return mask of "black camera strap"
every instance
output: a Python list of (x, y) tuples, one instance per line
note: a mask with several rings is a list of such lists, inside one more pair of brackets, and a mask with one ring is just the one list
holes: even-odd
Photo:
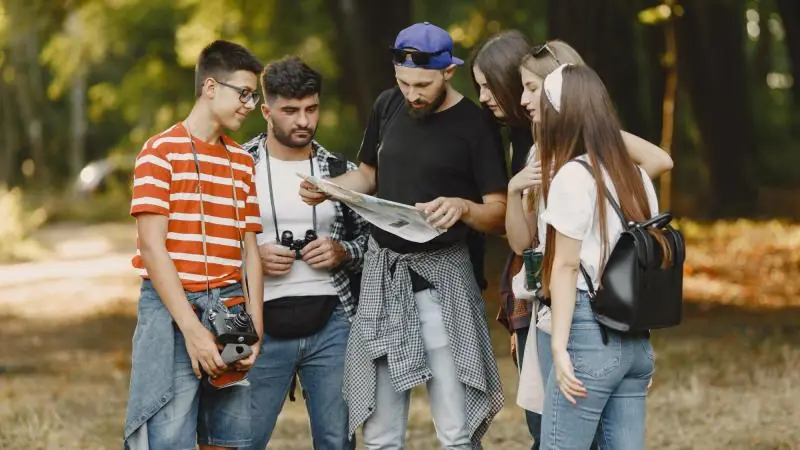
[[(238, 238), (242, 263), (241, 272), (243, 289), (242, 289), (245, 302), (250, 307), (249, 286), (247, 280), (247, 276), (246, 253), (244, 245), (243, 237), (240, 226), (241, 222), (239, 215), (238, 198), (236, 191), (236, 180), (233, 172), (230, 151), (220, 136), (219, 141), (228, 156), (227, 160), (230, 171), (232, 192), (232, 204), (235, 215), (235, 227)], [(200, 219), (202, 238), (207, 294), (210, 300), (211, 292), (208, 265), (207, 236), (205, 224), (204, 205), (201, 175), (198, 155), (191, 132), (186, 124), (183, 125), (186, 130), (190, 140), (190, 144), (193, 155), (196, 171), (198, 178), (197, 190), (199, 195)], [(246, 208), (246, 198), (243, 207)]]
[[(280, 244), (280, 234), (273, 191), (273, 185), (271, 173), (271, 167), (269, 151), (265, 142), (264, 144), (264, 148), (266, 155), (265, 159), (269, 189), (270, 203), (275, 230), (276, 239), (276, 243)], [(312, 208), (312, 216), (313, 230), (317, 232), (317, 227), (316, 204)], [(313, 148), (309, 155), (310, 175), (314, 177), (313, 152)]]

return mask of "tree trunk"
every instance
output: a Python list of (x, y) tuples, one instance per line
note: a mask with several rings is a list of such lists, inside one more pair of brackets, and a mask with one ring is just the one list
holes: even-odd
[(335, 47), (342, 75), (339, 79), (342, 98), (351, 99), (357, 109), (357, 115), (360, 123), (365, 124), (372, 109), (375, 100), (380, 92), (395, 85), (394, 71), (389, 50), (398, 32), (411, 23), (412, 4), (410, 0), (394, 0), (390, 2), (382, 2), (371, 0), (328, 0), (328, 7), (334, 19), (339, 41)]
[(69, 159), (70, 177), (73, 179), (78, 176), (85, 162), (85, 156), (86, 134), (88, 128), (86, 106), (87, 84), (87, 75), (83, 72), (75, 74), (71, 87), (70, 96), (70, 136)]
[(643, 100), (646, 94), (642, 90), (637, 59), (637, 40), (634, 28), (637, 24), (637, 13), (644, 6), (642, 1), (618, 0), (588, 1), (584, 0), (551, 0), (548, 4), (548, 39), (562, 39), (575, 48), (589, 65), (599, 74), (609, 92), (625, 129), (637, 135), (644, 136), (648, 135), (648, 122), (653, 122), (644, 111), (644, 104), (649, 103)]
[(747, 216), (754, 213), (757, 199), (757, 191), (754, 181), (752, 157), (757, 151), (751, 114), (749, 88), (744, 51), (744, 0), (719, 0), (695, 1), (682, 2), (686, 12), (677, 25), (678, 36), (679, 71), (690, 98), (692, 110), (701, 135), (702, 144), (705, 149), (711, 189), (709, 209), (715, 217), (728, 217)]
[(790, 58), (791, 69), (794, 80), (792, 91), (796, 111), (800, 111), (800, 2), (797, 0), (777, 0), (777, 4), (785, 32), (785, 37), (788, 51)]
[(16, 97), (26, 133), (31, 157), (34, 163), (35, 175), (33, 179), (35, 184), (39, 186), (47, 186), (50, 182), (45, 143), (44, 126), (44, 118), (46, 107), (44, 100), (44, 85), (41, 68), (38, 60), (40, 51), (38, 39), (35, 12), (33, 14), (20, 0), (6, 2), (7, 12), (9, 19), (9, 62), (14, 68), (15, 77), (13, 84), (16, 91)]
[(17, 155), (20, 147), (19, 130), (18, 126), (15, 122), (18, 112), (14, 104), (13, 91), (9, 86), (4, 83), (0, 83), (0, 108), (2, 108), (2, 121), (3, 139), (0, 163), (0, 185), (14, 186), (18, 180), (14, 180), (14, 176), (18, 171), (18, 167)]

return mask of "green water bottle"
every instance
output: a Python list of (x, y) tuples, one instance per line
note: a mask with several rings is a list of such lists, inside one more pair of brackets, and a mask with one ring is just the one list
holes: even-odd
[(529, 248), (524, 250), (522, 254), (525, 271), (525, 289), (529, 291), (534, 291), (538, 293), (542, 288), (541, 279), (543, 264), (543, 253), (536, 251), (531, 248)]

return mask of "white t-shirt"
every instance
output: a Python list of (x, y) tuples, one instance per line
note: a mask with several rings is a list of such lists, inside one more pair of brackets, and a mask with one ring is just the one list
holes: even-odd
[[(299, 161), (285, 161), (270, 157), (273, 194), (276, 203), (275, 208), (278, 219), (278, 237), (286, 230), (292, 231), (295, 240), (304, 239), (306, 231), (313, 228), (312, 207), (304, 203), (298, 193), (301, 180), (296, 174), (310, 174), (310, 165), (307, 159)], [(271, 276), (264, 276), (264, 302), (290, 296), (337, 295), (330, 272), (326, 270), (314, 269), (302, 260), (295, 260), (291, 271), (286, 275), (277, 277)], [(262, 145), (259, 149), (260, 157), (255, 169), (255, 182), (257, 190), (263, 231), (258, 237), (258, 245), (276, 242), (275, 224), (272, 211), (266, 163), (266, 153)], [(316, 231), (319, 238), (330, 236), (330, 231), (336, 216), (335, 205), (331, 202), (324, 202), (316, 206), (317, 225)], [(314, 173), (319, 175), (320, 171), (317, 161), (313, 159)]]
[[(581, 262), (592, 280), (595, 290), (598, 285), (598, 274), (601, 262), (607, 258), (602, 258), (601, 231), (597, 210), (597, 188), (592, 174), (578, 162), (567, 162), (553, 178), (548, 195), (547, 207), (540, 216), (540, 221), (551, 225), (562, 234), (574, 239), (582, 241), (580, 256)], [(606, 221), (604, 225), (608, 231), (610, 252), (623, 230), (621, 221), (606, 199)], [(654, 187), (646, 172), (639, 168), (650, 208), (651, 217), (658, 213), (658, 205)], [(607, 187), (617, 201), (615, 188), (604, 171)], [(588, 290), (583, 276), (579, 274), (577, 282), (578, 289)], [(584, 155), (578, 158), (588, 162), (588, 156)]]

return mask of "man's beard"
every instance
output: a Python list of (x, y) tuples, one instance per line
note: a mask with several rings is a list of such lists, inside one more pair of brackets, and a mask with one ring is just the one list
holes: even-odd
[(435, 113), (442, 105), (445, 101), (447, 94), (447, 89), (442, 89), (441, 93), (431, 102), (426, 104), (426, 106), (417, 109), (412, 106), (412, 103), (407, 100), (405, 102), (406, 109), (408, 114), (412, 119), (421, 120), (426, 118)]
[[(286, 147), (298, 149), (306, 147), (313, 139), (315, 135), (316, 129), (305, 128), (303, 129), (296, 129), (292, 130), (288, 133), (273, 124), (271, 131), (277, 141)], [(293, 139), (292, 132), (305, 131), (308, 133), (308, 138), (301, 140)]]

